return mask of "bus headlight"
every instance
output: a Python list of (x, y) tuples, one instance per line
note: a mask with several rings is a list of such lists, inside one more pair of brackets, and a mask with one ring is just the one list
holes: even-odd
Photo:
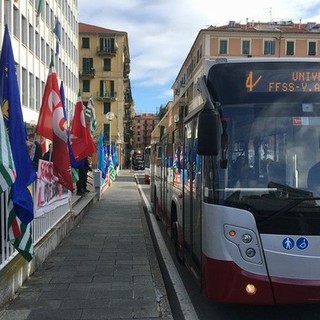
[(257, 291), (257, 289), (255, 285), (251, 284), (247, 284), (245, 288), (247, 294), (250, 295), (254, 295)]

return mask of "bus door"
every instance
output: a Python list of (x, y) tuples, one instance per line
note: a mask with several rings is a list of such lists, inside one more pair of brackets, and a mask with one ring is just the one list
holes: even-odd
[(185, 125), (184, 156), (184, 170), (182, 179), (183, 183), (183, 232), (185, 253), (185, 259), (187, 263), (194, 267), (196, 272), (199, 273), (200, 269), (201, 253), (201, 163), (200, 156), (197, 155), (197, 119), (193, 119)]
[(163, 143), (163, 145), (161, 155), (161, 168), (160, 191), (161, 213), (160, 211), (161, 218), (163, 221), (166, 214), (166, 208), (167, 196), (166, 192), (167, 188), (167, 167), (166, 162), (167, 164), (167, 159), (166, 155), (167, 149), (166, 143)]

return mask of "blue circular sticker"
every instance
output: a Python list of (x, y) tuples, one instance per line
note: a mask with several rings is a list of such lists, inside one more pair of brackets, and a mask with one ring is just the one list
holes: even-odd
[(305, 250), (308, 246), (308, 240), (306, 238), (302, 237), (300, 237), (296, 242), (297, 247), (301, 250)]
[(287, 250), (291, 250), (294, 246), (294, 240), (292, 238), (288, 237), (284, 239), (282, 243), (283, 247)]

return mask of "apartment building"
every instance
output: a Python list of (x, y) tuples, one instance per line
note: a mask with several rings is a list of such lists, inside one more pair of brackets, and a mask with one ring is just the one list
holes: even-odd
[(211, 26), (206, 29), (200, 30), (178, 74), (172, 86), (173, 92), (173, 100), (177, 114), (183, 113), (183, 108), (188, 108), (189, 112), (199, 105), (200, 101), (196, 86), (196, 82), (199, 77), (204, 74), (205, 63), (203, 62), (207, 59), (226, 58), (230, 59), (235, 58), (268, 57), (298, 57), (311, 58), (320, 57), (320, 25), (314, 22), (304, 23), (295, 23), (292, 21), (279, 21), (263, 22), (247, 21), (244, 25), (231, 20), (228, 25), (218, 26)]
[(59, 80), (64, 82), (64, 86), (67, 110), (72, 110), (77, 98), (78, 84), (78, 0), (49, 0), (45, 1), (39, 0), (32, 1), (10, 0), (0, 1), (0, 46), (2, 44), (5, 25), (7, 25), (9, 30), (16, 64), (16, 69), (20, 91), (20, 95), (24, 119), (29, 130), (33, 129), (37, 122), (42, 100), (43, 91), (47, 80), (51, 57), (53, 57), (56, 70)]
[(133, 149), (136, 150), (138, 149), (143, 150), (148, 146), (151, 144), (151, 133), (156, 125), (157, 121), (157, 118), (155, 114), (151, 113), (142, 113), (140, 114), (136, 114), (133, 119), (132, 131), (133, 131), (132, 141)]
[[(128, 36), (126, 32), (113, 30), (79, 22), (79, 81), (81, 96), (85, 106), (91, 96), (94, 102), (97, 121), (97, 127), (95, 133), (96, 140), (100, 132), (103, 132), (106, 143), (116, 143), (120, 150), (120, 154), (126, 154), (128, 158), (130, 155), (130, 137), (131, 119), (133, 111), (133, 102), (129, 77), (130, 69), (130, 57), (128, 40)], [(126, 159), (122, 158), (120, 162), (124, 163)]]

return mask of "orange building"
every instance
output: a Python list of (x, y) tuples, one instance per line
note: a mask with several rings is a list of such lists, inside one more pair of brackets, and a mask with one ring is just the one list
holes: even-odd
[(133, 119), (133, 125), (132, 129), (133, 133), (132, 143), (133, 147), (133, 150), (139, 149), (142, 150), (151, 144), (151, 133), (156, 125), (157, 121), (156, 115), (152, 113), (142, 113), (140, 114), (136, 114)]
[(206, 70), (205, 60), (221, 58), (268, 57), (307, 57), (314, 58), (320, 56), (320, 25), (314, 22), (304, 23), (295, 23), (291, 21), (281, 21), (261, 22), (247, 21), (244, 25), (231, 20), (228, 25), (218, 26), (211, 26), (205, 29), (200, 30), (178, 74), (172, 86), (174, 104), (179, 103), (181, 107), (188, 105), (189, 110), (195, 107), (199, 104), (196, 98), (197, 94), (196, 81)]

